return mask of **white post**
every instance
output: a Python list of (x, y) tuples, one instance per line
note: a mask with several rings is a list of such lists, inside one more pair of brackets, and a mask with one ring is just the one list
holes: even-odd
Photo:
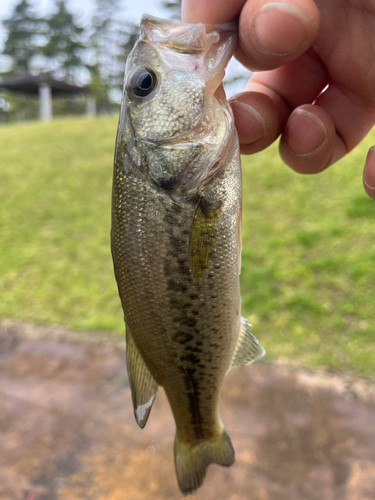
[(88, 117), (92, 117), (96, 116), (96, 100), (94, 96), (88, 96), (86, 104), (86, 114)]
[(40, 109), (40, 119), (43, 121), (50, 121), (52, 118), (52, 99), (51, 88), (48, 84), (44, 83), (39, 86)]

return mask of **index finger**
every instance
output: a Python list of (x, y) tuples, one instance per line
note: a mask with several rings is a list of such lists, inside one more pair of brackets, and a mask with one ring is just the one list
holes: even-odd
[(246, 0), (182, 0), (181, 10), (182, 12), (181, 16), (183, 22), (194, 23), (213, 24), (224, 23), (232, 20), (241, 12), (242, 8), (246, 2)]
[(314, 0), (284, 0), (280, 1), (256, 0), (183, 0), (182, 7), (182, 20), (187, 22), (211, 24), (227, 22), (239, 15), (239, 43), (235, 54), (238, 60), (250, 70), (269, 70), (277, 68), (298, 58), (310, 47), (318, 31), (320, 19), (319, 11)]

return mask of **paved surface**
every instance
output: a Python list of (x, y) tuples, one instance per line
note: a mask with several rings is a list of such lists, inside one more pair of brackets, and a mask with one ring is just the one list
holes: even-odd
[[(175, 480), (172, 450), (174, 423), (163, 391), (159, 392), (146, 428), (142, 431), (135, 425), (125, 366), (124, 340), (101, 336), (69, 333), (56, 329), (44, 329), (2, 321), (0, 325), (0, 500), (160, 500), (181, 498)], [(373, 500), (375, 496), (375, 388), (369, 382), (294, 369), (259, 362), (246, 369), (237, 369), (228, 374), (222, 396), (222, 416), (236, 451), (236, 463), (229, 469), (213, 466), (209, 467), (205, 483), (201, 490), (190, 498), (212, 500)]]

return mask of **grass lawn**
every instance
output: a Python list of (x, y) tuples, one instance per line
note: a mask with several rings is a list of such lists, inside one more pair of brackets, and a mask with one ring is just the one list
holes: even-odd
[[(303, 177), (292, 172), (279, 161), (276, 145), (263, 153), (243, 159), (243, 261), (241, 279), (244, 314), (253, 325), (253, 331), (267, 350), (268, 359), (281, 358), (309, 366), (324, 366), (335, 369), (350, 369), (367, 376), (375, 374), (375, 203), (365, 196), (361, 183), (361, 174), (367, 148), (375, 142), (375, 132), (344, 160), (319, 176)], [(55, 120), (52, 124), (35, 123), (0, 126), (0, 316), (39, 323), (63, 325), (75, 329), (104, 330), (122, 334), (124, 330), (122, 315), (113, 274), (109, 245), (111, 180), (113, 151), (117, 122), (116, 118), (78, 119)]]

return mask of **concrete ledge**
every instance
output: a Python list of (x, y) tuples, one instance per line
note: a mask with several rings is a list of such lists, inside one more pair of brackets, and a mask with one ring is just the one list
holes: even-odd
[[(164, 392), (159, 391), (146, 428), (142, 430), (135, 424), (125, 361), (124, 338), (87, 332), (72, 332), (59, 327), (42, 327), (2, 319), (0, 329), (0, 500), (176, 500), (181, 498), (175, 479), (173, 457), (174, 422)], [(229, 372), (224, 383), (221, 400), (221, 415), (236, 452), (236, 463), (228, 469), (210, 465), (204, 486), (192, 497), (196, 500), (323, 500), (349, 499), (373, 500), (375, 488), (375, 414), (374, 383), (348, 374), (341, 375), (263, 362)]]

